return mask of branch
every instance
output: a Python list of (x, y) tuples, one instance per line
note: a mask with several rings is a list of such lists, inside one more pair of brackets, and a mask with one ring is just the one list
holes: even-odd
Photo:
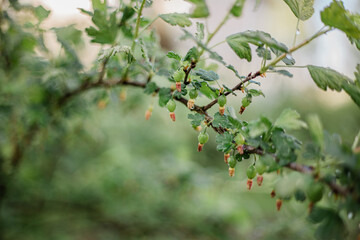
[[(291, 162), (284, 166), (285, 167), (292, 170), (302, 173), (311, 175), (315, 174), (315, 169), (313, 166), (303, 165), (295, 162)], [(327, 185), (332, 191), (334, 193), (339, 195), (346, 196), (348, 195), (350, 191), (345, 187), (339, 185), (334, 181), (328, 181), (324, 179), (320, 179), (323, 183)], [(244, 145), (244, 152), (250, 154), (264, 155), (266, 153), (260, 147), (256, 148), (248, 145)], [(272, 155), (277, 163), (279, 160), (276, 155)]]

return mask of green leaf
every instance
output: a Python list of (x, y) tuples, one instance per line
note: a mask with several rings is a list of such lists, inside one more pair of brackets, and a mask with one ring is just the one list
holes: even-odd
[(122, 26), (126, 24), (126, 23), (136, 12), (133, 8), (129, 6), (125, 6), (125, 9), (124, 7), (122, 18), (120, 22), (120, 26)]
[(246, 0), (236, 0), (236, 1), (232, 7), (230, 11), (232, 15), (236, 17), (240, 17), (242, 13), (243, 8), (245, 1)]
[(169, 51), (166, 56), (169, 58), (176, 59), (174, 60), (181, 61), (181, 59), (180, 55), (179, 55), (176, 53), (172, 51)]
[(250, 43), (259, 47), (261, 47), (264, 45), (268, 46), (281, 52), (288, 52), (288, 49), (285, 44), (279, 42), (272, 38), (270, 34), (260, 31), (245, 31), (245, 32), (234, 34), (227, 37), (226, 40), (229, 45), (235, 52), (239, 57), (243, 59), (247, 59), (247, 61), (251, 61), (251, 50), (249, 44)]
[(275, 146), (276, 150), (275, 154), (279, 160), (279, 165), (283, 166), (291, 162), (292, 162), (296, 161), (297, 155), (296, 153), (295, 155), (295, 150), (300, 148), (300, 143), (297, 139), (292, 136), (285, 134), (282, 130), (277, 128), (273, 131), (271, 139)]
[(308, 116), (307, 120), (309, 128), (309, 130), (314, 141), (320, 148), (320, 149), (324, 149), (324, 140), (323, 127), (319, 117), (318, 116), (313, 114)]
[(144, 93), (149, 94), (151, 94), (155, 92), (158, 88), (159, 87), (155, 84), (157, 83), (151, 82), (150, 82), (146, 84), (144, 91)]
[(206, 82), (203, 82), (201, 83), (200, 92), (210, 99), (213, 99), (218, 97), (218, 95), (214, 89), (209, 86)]
[(260, 46), (260, 48), (259, 46), (256, 50), (257, 54), (260, 58), (263, 58), (267, 60), (271, 60), (271, 51)]
[(217, 151), (224, 152), (228, 152), (233, 146), (234, 148), (233, 139), (233, 135), (227, 132), (226, 132), (222, 134), (218, 134), (216, 137), (217, 149)]
[(130, 63), (134, 61), (135, 59), (131, 51), (131, 48), (128, 46), (115, 46), (108, 49), (102, 50), (99, 52), (98, 61), (102, 61), (111, 57), (117, 54), (118, 53), (125, 53), (127, 56), (128, 63)]
[(193, 9), (191, 15), (190, 13), (190, 17), (195, 18), (205, 18), (209, 16), (209, 10), (208, 8), (205, 0), (185, 0), (194, 4), (195, 4), (195, 8)]
[(198, 52), (196, 47), (191, 47), (193, 48), (190, 48), (186, 55), (185, 54), (184, 61), (189, 61), (189, 62), (193, 60), (194, 58), (194, 60), (198, 59)]
[(262, 120), (263, 119), (259, 119), (251, 121), (248, 124), (249, 131), (249, 135), (251, 138), (255, 138), (265, 133), (269, 130), (271, 126), (269, 126), (267, 122)]
[(231, 128), (232, 126), (232, 125), (229, 121), (227, 117), (228, 116), (222, 115), (218, 112), (216, 114), (215, 112), (214, 118), (212, 124), (215, 128), (216, 127)]
[(74, 28), (74, 25), (69, 25), (69, 26), (57, 28), (52, 28), (52, 30), (54, 30), (58, 39), (60, 38), (61, 39), (65, 41), (71, 42), (74, 46), (78, 45), (82, 43), (82, 31), (78, 30), (79, 29)]
[(41, 5), (39, 6), (34, 8), (34, 13), (39, 22), (40, 23), (46, 19), (49, 15), (51, 11), (47, 10), (43, 7)]
[(105, 13), (98, 10), (95, 10), (94, 15), (92, 18), (93, 23), (95, 24), (98, 29), (94, 27), (90, 27), (85, 29), (85, 30), (89, 36), (93, 37), (92, 41), (90, 42), (94, 42), (102, 44), (111, 44), (115, 41), (117, 34), (116, 11), (112, 12), (109, 18), (106, 17), (106, 11)]
[(205, 117), (204, 115), (197, 113), (193, 114), (188, 114), (188, 119), (192, 120), (191, 121), (191, 124), (194, 126), (200, 126), (202, 121), (204, 121)]
[(324, 24), (328, 26), (336, 28), (342, 31), (349, 37), (357, 39), (360, 39), (360, 15), (356, 14), (357, 15), (353, 15), (348, 11), (344, 8), (343, 3), (338, 1), (335, 1), (331, 3), (329, 7), (325, 8), (321, 13), (321, 19)]
[(97, 10), (99, 10), (103, 12), (106, 12), (107, 8), (107, 1), (105, 0), (91, 0), (92, 2), (92, 6), (94, 11)]
[(202, 23), (197, 22), (196, 24), (197, 26), (197, 33), (195, 35), (198, 41), (202, 41), (204, 38), (204, 24)]
[(79, 10), (83, 13), (87, 15), (92, 17), (93, 16), (93, 12), (89, 11), (86, 10), (82, 8), (78, 8), (78, 10)]
[(282, 69), (280, 70), (272, 70), (272, 72), (278, 73), (285, 76), (292, 78), (293, 76), (293, 74), (286, 70)]
[(360, 86), (350, 83), (343, 83), (343, 85), (342, 86), (345, 91), (360, 108)]
[(294, 110), (288, 108), (288, 109), (283, 110), (283, 111), (280, 115), (276, 120), (274, 124), (274, 126), (282, 128), (289, 130), (296, 130), (302, 128), (306, 128), (306, 123), (300, 120), (299, 121), (300, 115), (300, 114)]
[(172, 13), (168, 14), (162, 14), (158, 16), (166, 22), (172, 25), (172, 26), (176, 26), (177, 25), (181, 27), (191, 26), (192, 24), (192, 23), (189, 19), (187, 14), (183, 13)]
[(206, 81), (214, 81), (219, 79), (219, 78), (218, 74), (213, 71), (208, 71), (201, 69), (198, 70), (194, 73), (202, 79)]
[(170, 88), (161, 88), (159, 91), (159, 106), (164, 107), (171, 98), (172, 97), (171, 90)]
[(314, 0), (284, 0), (285, 3), (289, 6), (291, 10), (297, 18), (303, 21), (307, 20), (308, 19), (314, 14), (314, 10), (313, 6), (314, 4)]
[(318, 66), (308, 65), (307, 67), (309, 71), (312, 78), (318, 87), (326, 91), (328, 86), (331, 90), (341, 91), (342, 87), (342, 85), (352, 81), (347, 77), (329, 68), (317, 67)]
[(260, 96), (260, 95), (264, 97), (266, 96), (264, 94), (261, 90), (251, 89), (247, 91), (249, 92), (248, 93), (252, 94), (250, 95), (257, 97), (255, 96)]

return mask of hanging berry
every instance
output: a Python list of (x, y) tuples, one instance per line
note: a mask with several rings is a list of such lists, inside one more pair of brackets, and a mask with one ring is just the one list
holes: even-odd
[(202, 151), (202, 149), (204, 145), (208, 140), (209, 139), (209, 135), (205, 132), (200, 132), (198, 136), (198, 152)]
[(277, 199), (276, 202), (276, 207), (278, 211), (280, 211), (282, 204), (282, 200), (281, 199)]
[(174, 122), (175, 120), (175, 114), (174, 112), (176, 108), (176, 104), (174, 100), (172, 99), (170, 99), (166, 105), (167, 108), (170, 113), (170, 117)]
[(148, 106), (150, 107), (146, 110), (145, 115), (145, 119), (148, 120), (149, 120), (152, 114), (153, 108), (153, 106)]
[(185, 77), (185, 75), (184, 71), (180, 70), (177, 70), (173, 75), (173, 79), (175, 80), (176, 84), (176, 88), (178, 92), (181, 92), (181, 87), (182, 81)]
[(255, 165), (250, 165), (252, 166), (249, 166), (246, 172), (248, 178), (247, 183), (247, 189), (250, 190), (252, 186), (252, 180), (256, 175), (256, 170), (254, 166)]
[(227, 165), (228, 164), (228, 160), (230, 156), (230, 153), (224, 153), (224, 161)]
[(221, 94), (218, 98), (219, 109), (219, 113), (222, 115), (224, 115), (226, 102), (227, 102), (226, 96), (222, 94), (222, 96)]
[(252, 101), (252, 97), (251, 96), (247, 96), (243, 98), (242, 99), (242, 105), (239, 112), (241, 114), (245, 111), (246, 107), (248, 107)]
[(276, 194), (275, 189), (274, 191), (273, 189), (270, 195), (272, 199), (273, 198), (277, 195)]
[(324, 187), (321, 183), (312, 181), (309, 183), (307, 189), (306, 188), (306, 193), (310, 201), (308, 208), (309, 212), (311, 212), (315, 203), (316, 203), (321, 200), (324, 192)]
[(190, 109), (193, 109), (194, 107), (196, 97), (197, 99), (198, 93), (196, 89), (193, 89), (189, 91), (189, 96), (190, 98), (187, 103), (187, 107)]
[(263, 172), (264, 174), (266, 170), (266, 166), (264, 165), (262, 161), (258, 160), (256, 163), (255, 167), (258, 174), (257, 178), (257, 182), (258, 186), (261, 186), (263, 181)]
[(237, 146), (236, 148), (240, 155), (243, 155), (244, 153), (244, 146), (245, 140), (244, 136), (240, 133), (239, 133), (235, 136), (234, 140)]
[(234, 157), (230, 156), (228, 159), (228, 163), (229, 167), (228, 172), (229, 170), (229, 176), (232, 177), (235, 175), (235, 167), (237, 163), (236, 159)]

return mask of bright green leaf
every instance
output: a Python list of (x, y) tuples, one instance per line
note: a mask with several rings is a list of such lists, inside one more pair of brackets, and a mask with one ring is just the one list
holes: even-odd
[(236, 1), (232, 7), (230, 12), (231, 12), (232, 15), (236, 17), (240, 17), (241, 16), (245, 1), (246, 0), (236, 0)]
[(320, 148), (321, 149), (325, 148), (324, 147), (324, 140), (323, 129), (322, 124), (318, 115), (309, 115), (307, 119), (309, 130), (314, 141)]
[(205, 18), (209, 16), (209, 10), (208, 8), (205, 0), (185, 0), (192, 3), (196, 6), (195, 7), (190, 15), (190, 17), (195, 18)]
[(189, 19), (187, 14), (183, 13), (172, 13), (168, 14), (162, 14), (158, 16), (166, 22), (174, 26), (178, 25), (178, 26), (182, 27), (191, 26), (192, 24), (192, 23)]
[(181, 61), (181, 59), (180, 55), (179, 55), (176, 53), (172, 51), (169, 51), (166, 56), (169, 58), (176, 59), (174, 60)]
[(288, 109), (283, 110), (283, 111), (280, 115), (276, 120), (274, 124), (274, 126), (282, 128), (289, 130), (295, 130), (299, 129), (303, 127), (306, 128), (306, 123), (300, 120), (299, 121), (300, 115), (300, 114), (294, 110), (288, 108)]
[(159, 106), (164, 107), (171, 98), (172, 97), (171, 90), (170, 88), (161, 88), (159, 91), (158, 96), (159, 94)]
[(219, 79), (219, 78), (218, 74), (213, 71), (208, 71), (201, 69), (198, 70), (194, 73), (202, 79), (206, 81), (214, 81)]
[(312, 78), (319, 88), (320, 88), (326, 91), (328, 86), (331, 90), (341, 91), (342, 87), (342, 85), (352, 81), (347, 77), (329, 68), (317, 67), (318, 66), (308, 65), (307, 67), (309, 71)]
[(193, 114), (188, 114), (188, 119), (192, 120), (191, 121), (191, 123), (193, 126), (197, 126), (201, 125), (201, 122), (204, 121), (205, 117), (204, 115), (197, 113)]
[(39, 23), (40, 23), (46, 19), (49, 15), (51, 11), (47, 10), (43, 7), (41, 5), (39, 6), (34, 8), (34, 13), (36, 17), (39, 21)]

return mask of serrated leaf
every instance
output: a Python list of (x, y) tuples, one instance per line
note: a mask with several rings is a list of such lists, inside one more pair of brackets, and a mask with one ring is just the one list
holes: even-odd
[(133, 55), (132, 56), (131, 48), (128, 46), (115, 46), (101, 51), (99, 52), (98, 61), (103, 61), (117, 54), (118, 53), (124, 53), (127, 55), (127, 59), (129, 63), (133, 62), (135, 59)]
[(296, 161), (297, 155), (295, 154), (295, 150), (300, 148), (300, 144), (301, 144), (297, 139), (292, 136), (285, 134), (282, 130), (278, 129), (275, 129), (272, 134), (271, 139), (276, 149), (275, 153), (277, 157), (279, 160), (279, 165), (283, 166), (291, 162), (292, 162)]
[(189, 61), (189, 62), (193, 60), (194, 58), (195, 60), (198, 59), (198, 52), (196, 47), (191, 47), (193, 48), (190, 48), (186, 55), (185, 54), (184, 61)]
[(324, 149), (324, 137), (322, 124), (318, 115), (309, 115), (307, 119), (308, 124), (310, 133), (314, 141), (320, 148), (320, 149)]
[(233, 143), (233, 135), (227, 132), (226, 132), (222, 134), (218, 134), (216, 137), (217, 149), (217, 151), (223, 152), (227, 152), (232, 148), (234, 144)]
[(219, 79), (219, 78), (218, 74), (213, 71), (208, 71), (201, 69), (198, 70), (194, 73), (202, 79), (206, 81), (214, 81)]
[(43, 6), (40, 5), (40, 6), (34, 8), (34, 11), (33, 9), (36, 18), (38, 19), (39, 23), (40, 23), (46, 19), (49, 15), (51, 11), (50, 10), (46, 10)]
[(95, 9), (105, 12), (107, 8), (106, 4), (107, 6), (107, 1), (105, 0), (91, 0), (92, 4), (93, 10), (97, 10)]
[(197, 31), (195, 35), (198, 41), (202, 41), (204, 38), (204, 24), (202, 23), (197, 22), (196, 24), (197, 26)]
[(109, 15), (111, 16), (108, 18), (106, 12), (103, 12), (97, 9), (96, 9), (92, 18), (93, 23), (95, 24), (97, 28), (96, 28), (92, 26), (88, 28), (84, 29), (90, 37), (94, 38), (90, 41), (102, 44), (111, 44), (115, 41), (117, 34), (116, 11), (115, 11)]
[(256, 120), (255, 120), (248, 123), (249, 135), (251, 138), (255, 138), (267, 132), (270, 128), (265, 122), (260, 119)]
[(253, 96), (260, 96), (260, 95), (264, 97), (266, 96), (264, 94), (261, 90), (251, 89), (247, 91), (249, 92), (247, 93), (249, 93)]
[(226, 40), (229, 45), (241, 59), (246, 59), (251, 62), (251, 50), (249, 44), (250, 43), (259, 47), (266, 45), (281, 52), (288, 52), (288, 49), (285, 44), (279, 42), (272, 38), (270, 34), (260, 31), (245, 31), (245, 32), (234, 34), (227, 37)]
[(212, 124), (215, 128), (216, 127), (231, 128), (232, 126), (232, 125), (229, 121), (227, 117), (228, 116), (222, 115), (218, 112), (216, 114), (215, 112), (214, 118), (212, 122)]
[(321, 19), (324, 24), (331, 27), (334, 27), (342, 31), (348, 36), (353, 38), (358, 39), (360, 38), (360, 24), (359, 24), (357, 19), (359, 18), (360, 20), (360, 15), (356, 14), (357, 15), (352, 15), (350, 12), (345, 9), (342, 2), (338, 1), (335, 1), (331, 3), (329, 7), (325, 8), (321, 13)]
[(193, 9), (191, 14), (189, 15), (193, 18), (205, 18), (209, 16), (209, 10), (208, 8), (205, 0), (185, 0), (194, 4), (195, 4), (195, 8)]
[(168, 14), (162, 14), (158, 16), (166, 22), (173, 26), (175, 26), (177, 25), (181, 27), (187, 27), (192, 25), (192, 23), (189, 19), (187, 14), (183, 13), (172, 13)]
[(92, 17), (93, 16), (93, 12), (86, 10), (82, 8), (78, 8), (78, 10), (79, 10), (83, 13), (87, 15)]
[(288, 108), (288, 109), (283, 110), (283, 111), (280, 115), (276, 120), (274, 124), (274, 126), (289, 130), (296, 130), (301, 128), (305, 128), (307, 127), (306, 123), (300, 120), (299, 121), (300, 115), (300, 114), (294, 110)]
[(213, 99), (218, 97), (218, 95), (215, 90), (210, 87), (206, 82), (203, 82), (201, 83), (200, 92), (210, 99)]
[(149, 94), (151, 94), (155, 92), (158, 88), (159, 87), (155, 84), (157, 83), (151, 82), (150, 82), (146, 84), (144, 91), (144, 93)]
[(159, 91), (158, 96), (159, 94), (159, 106), (164, 107), (171, 98), (172, 97), (171, 90), (170, 88), (161, 88)]
[(202, 121), (204, 121), (205, 117), (204, 115), (197, 113), (193, 114), (188, 114), (188, 119), (192, 120), (191, 121), (191, 124), (194, 126), (200, 126)]
[(345, 91), (360, 108), (360, 87), (354, 84), (350, 83), (344, 83), (342, 86)]
[(232, 129), (241, 129), (243, 125), (242, 124), (240, 121), (232, 116), (227, 116), (230, 124), (232, 125), (231, 128)]
[(52, 28), (52, 30), (54, 30), (58, 39), (61, 38), (62, 40), (67, 41), (71, 43), (75, 46), (81, 44), (82, 42), (82, 31), (79, 30), (74, 27), (74, 25), (69, 25), (69, 26), (57, 28)]
[(332, 69), (328, 68), (319, 67), (311, 65), (308, 65), (307, 67), (309, 71), (312, 78), (318, 87), (326, 91), (328, 87), (333, 90), (340, 91), (341, 91), (342, 87), (342, 85), (347, 83), (352, 80), (347, 77), (339, 73)]
[(314, 10), (313, 6), (314, 4), (314, 0), (284, 0), (285, 3), (289, 6), (291, 10), (297, 18), (303, 21), (307, 20), (308, 19), (314, 14)]
[(231, 14), (236, 17), (240, 17), (242, 13), (243, 8), (245, 1), (246, 0), (236, 0), (236, 1), (232, 7), (230, 11)]
[(271, 58), (271, 51), (262, 47), (258, 47), (256, 50), (257, 54), (260, 58), (263, 58), (267, 60), (271, 60), (272, 56)]
[(180, 55), (179, 55), (176, 53), (172, 51), (169, 51), (166, 56), (169, 58), (176, 59), (174, 60), (181, 61), (181, 59)]

